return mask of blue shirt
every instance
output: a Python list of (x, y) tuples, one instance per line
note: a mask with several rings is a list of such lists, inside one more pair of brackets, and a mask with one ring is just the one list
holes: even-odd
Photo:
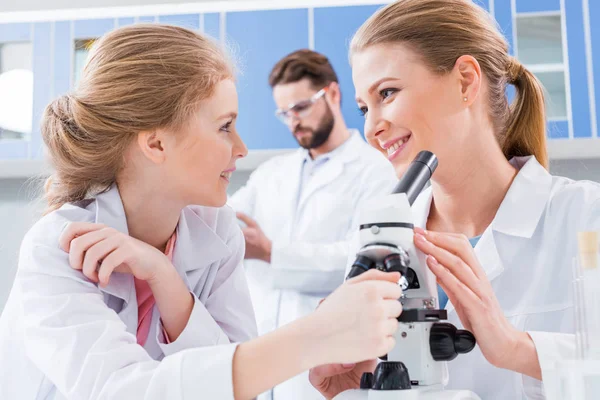
[(350, 141), (351, 136), (358, 132), (351, 128), (349, 131), (351, 135), (348, 139), (335, 149), (328, 153), (320, 155), (313, 159), (310, 154), (309, 150), (305, 150), (305, 155), (302, 166), (302, 172), (300, 184), (296, 200), (296, 207), (298, 206), (303, 190), (305, 189), (309, 181), (318, 171), (324, 165), (332, 158), (342, 152), (344, 148)]
[[(438, 285), (437, 289), (438, 291), (439, 309), (443, 309), (445, 308), (448, 301), (448, 297), (441, 287)], [(470, 241), (470, 242), (473, 248), (475, 247), (481, 237), (482, 236), (477, 236), (468, 240)]]

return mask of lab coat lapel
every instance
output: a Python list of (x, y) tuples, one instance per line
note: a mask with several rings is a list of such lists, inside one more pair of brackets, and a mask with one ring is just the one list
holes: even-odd
[(227, 257), (231, 256), (232, 252), (228, 246), (200, 215), (203, 207), (197, 206), (183, 208), (177, 229), (177, 239), (173, 254), (173, 263), (177, 271), (189, 288), (190, 287), (186, 273), (202, 268), (207, 268), (214, 262)]
[(280, 171), (281, 177), (277, 182), (280, 186), (277, 198), (271, 199), (270, 207), (285, 208), (276, 213), (277, 215), (288, 216), (290, 223), (281, 224), (281, 231), (277, 233), (278, 240), (287, 241), (292, 240), (294, 230), (299, 208), (298, 191), (299, 193), (302, 176), (302, 170), (305, 157), (305, 153), (304, 149), (299, 149), (286, 161), (284, 171)]
[[(533, 156), (513, 158), (510, 163), (520, 170), (519, 171), (507, 193), (493, 221), (483, 234), (475, 248), (475, 253), (488, 278), (491, 282), (498, 278), (505, 271), (500, 255), (501, 251), (496, 240), (499, 235), (506, 235), (525, 238), (530, 238), (536, 229), (549, 197), (552, 181), (552, 177), (537, 161)], [(432, 203), (432, 187), (426, 188), (413, 205), (412, 209), (415, 220), (414, 224), (419, 227), (425, 228)], [(455, 307), (449, 302), (446, 309), (451, 312)]]
[[(498, 248), (497, 238), (501, 235), (506, 235), (521, 238), (531, 238), (537, 227), (549, 197), (552, 181), (552, 177), (537, 161), (532, 155), (528, 157), (516, 157), (511, 160), (511, 164), (520, 170), (519, 171), (500, 206), (495, 217), (480, 239), (475, 248), (475, 253), (490, 282), (498, 278), (505, 270), (501, 257), (502, 249)], [(448, 311), (454, 310), (454, 306), (449, 302), (447, 307)]]
[[(331, 159), (325, 163), (314, 177), (310, 179), (306, 187), (302, 189), (302, 194), (298, 206), (298, 212), (300, 212), (306, 203), (318, 190), (331, 183), (343, 173), (344, 168), (344, 164), (352, 161), (357, 158), (361, 149), (359, 148), (361, 139), (359, 132), (353, 131), (348, 139), (348, 143), (345, 143), (341, 153), (333, 155)], [(301, 179), (300, 174), (298, 179)]]
[[(128, 234), (128, 228), (124, 209), (117, 186), (113, 185), (109, 190), (96, 196), (95, 200), (96, 206), (96, 223), (103, 224), (123, 233)], [(135, 297), (134, 275), (123, 273), (114, 272), (110, 277), (109, 284), (105, 287), (98, 286), (99, 290), (112, 296), (122, 299), (125, 303), (118, 315), (125, 321), (136, 321), (138, 317), (137, 312), (137, 301)], [(126, 323), (128, 332), (136, 334), (137, 323)]]

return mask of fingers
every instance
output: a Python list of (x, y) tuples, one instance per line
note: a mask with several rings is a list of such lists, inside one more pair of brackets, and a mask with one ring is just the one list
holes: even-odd
[(346, 282), (351, 284), (370, 280), (375, 280), (392, 282), (397, 284), (400, 279), (400, 272), (385, 272), (373, 269), (372, 269), (360, 275), (350, 279)]
[(402, 312), (403, 308), (401, 303), (397, 300), (385, 300), (385, 302), (383, 308), (384, 317), (389, 318), (395, 318), (399, 317)]
[(481, 299), (468, 287), (462, 282), (451, 272), (436, 260), (430, 256), (427, 259), (427, 263), (430, 269), (434, 274), (450, 300), (454, 305), (459, 304), (467, 310), (472, 310), (480, 304), (481, 304)]
[(113, 251), (109, 254), (103, 259), (98, 272), (98, 277), (100, 285), (104, 287), (109, 283), (110, 278), (111, 274), (115, 271), (115, 269), (125, 262), (127, 255), (126, 248), (120, 247)]
[(255, 220), (254, 220), (247, 215), (243, 213), (239, 212), (236, 213), (237, 218), (241, 220), (243, 222), (249, 227), (258, 227), (258, 225)]
[(95, 244), (86, 251), (83, 263), (83, 270), (84, 275), (94, 282), (98, 282), (98, 274), (97, 272), (100, 262), (119, 246), (121, 240), (117, 235), (113, 235)]
[(312, 383), (320, 382), (324, 379), (345, 373), (354, 368), (356, 364), (352, 363), (347, 364), (328, 364), (319, 366), (311, 369), (310, 372), (310, 379)]
[(256, 229), (254, 228), (243, 228), (242, 230), (245, 240), (251, 243), (256, 243), (258, 240), (258, 234)]
[(461, 234), (435, 232), (419, 229), (415, 238), (416, 240), (419, 235), (437, 247), (442, 249), (461, 258), (479, 279), (485, 278), (485, 274), (480, 266), (474, 252), (471, 244), (466, 236)]
[(390, 335), (383, 340), (381, 348), (377, 357), (381, 357), (388, 354), (395, 346), (396, 344), (395, 336), (394, 335)]
[(102, 224), (91, 223), (83, 222), (74, 222), (69, 224), (62, 233), (59, 238), (59, 244), (61, 249), (66, 252), (70, 251), (71, 242), (76, 238), (90, 232), (100, 230), (106, 228), (106, 226)]
[(460, 301), (442, 282), (437, 282), (447, 295), (449, 300), (454, 306), (455, 310), (457, 313), (465, 329), (472, 332), (470, 321), (463, 311)]
[(365, 287), (365, 291), (371, 298), (375, 297), (379, 299), (396, 300), (396, 301), (400, 298), (402, 294), (402, 290), (398, 284), (386, 281), (367, 281), (358, 283), (364, 287)]
[(394, 336), (398, 328), (399, 323), (397, 319), (395, 318), (388, 318), (388, 319), (384, 321), (383, 333), (389, 335)]
[(415, 244), (420, 250), (429, 255), (428, 260), (428, 265), (431, 258), (433, 257), (433, 261), (437, 261), (446, 268), (464, 284), (470, 288), (475, 293), (479, 296), (483, 296), (483, 290), (480, 278), (476, 275), (471, 267), (458, 255), (452, 253), (444, 248), (439, 247), (427, 240), (424, 236), (417, 234), (415, 237)]
[(78, 270), (82, 270), (86, 253), (91, 247), (112, 235), (114, 231), (110, 228), (101, 228), (101, 229), (88, 232), (76, 237), (70, 241), (69, 260), (71, 267)]

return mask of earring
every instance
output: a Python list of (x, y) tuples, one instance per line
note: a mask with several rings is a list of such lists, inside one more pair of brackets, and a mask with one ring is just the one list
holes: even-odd
[(465, 96), (463, 99), (464, 102), (467, 102), (468, 100), (467, 96), (466, 98)]

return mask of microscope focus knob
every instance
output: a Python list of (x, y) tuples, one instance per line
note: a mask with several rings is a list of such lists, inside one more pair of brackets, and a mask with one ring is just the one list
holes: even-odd
[(350, 279), (359, 275), (369, 270), (370, 269), (375, 268), (376, 264), (373, 260), (368, 257), (361, 255), (359, 255), (354, 262), (348, 275), (345, 279)]
[(430, 348), (433, 359), (437, 361), (449, 361), (454, 359), (460, 354), (465, 354), (469, 352), (475, 347), (476, 343), (475, 338), (471, 332), (464, 330), (459, 330), (453, 325), (449, 323), (436, 323), (431, 326), (430, 341)]
[(370, 389), (373, 387), (374, 377), (373, 373), (369, 372), (366, 372), (362, 374), (362, 375), (360, 383), (360, 389)]
[(411, 385), (408, 371), (405, 365), (401, 362), (397, 362), (383, 361), (378, 364), (374, 373), (374, 381), (372, 387), (373, 390), (401, 390), (410, 389)]

